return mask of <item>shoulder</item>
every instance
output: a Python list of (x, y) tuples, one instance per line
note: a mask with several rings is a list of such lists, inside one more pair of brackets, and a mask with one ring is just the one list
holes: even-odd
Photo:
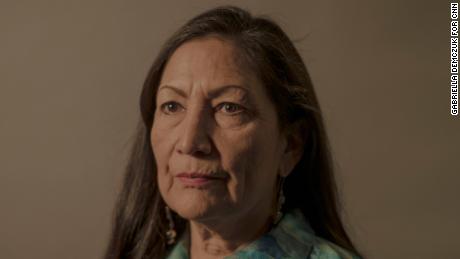
[(271, 232), (271, 233), (275, 238), (279, 246), (285, 253), (287, 258), (300, 258), (323, 259), (358, 259), (360, 258), (353, 253), (337, 245), (330, 241), (317, 236), (307, 221), (299, 210), (294, 210), (284, 216), (278, 227)]
[(341, 247), (331, 242), (319, 237), (315, 237), (310, 254), (309, 254), (308, 258), (313, 259), (360, 259), (360, 257)]

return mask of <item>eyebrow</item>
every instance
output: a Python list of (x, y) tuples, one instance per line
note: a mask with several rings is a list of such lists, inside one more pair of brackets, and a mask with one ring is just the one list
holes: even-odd
[[(209, 96), (212, 98), (216, 97), (231, 89), (237, 89), (241, 90), (247, 94), (251, 91), (246, 87), (238, 85), (225, 85), (215, 89), (209, 91)], [(163, 85), (159, 88), (158, 92), (162, 90), (163, 89), (169, 89), (175, 92), (179, 95), (185, 98), (188, 96), (186, 92), (181, 89), (178, 88), (170, 85)]]

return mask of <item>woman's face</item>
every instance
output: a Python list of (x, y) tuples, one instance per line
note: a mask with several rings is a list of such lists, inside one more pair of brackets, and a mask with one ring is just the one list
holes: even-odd
[(292, 168), (288, 152), (286, 152), (286, 141), (279, 131), (276, 111), (261, 83), (252, 73), (236, 65), (233, 44), (216, 38), (208, 37), (187, 42), (179, 47), (168, 61), (163, 73), (156, 97), (156, 110), (151, 135), (153, 151), (157, 166), (159, 187), (161, 195), (170, 208), (186, 219), (203, 220), (227, 217), (247, 213), (270, 213), (274, 195), (277, 174), (287, 174)]

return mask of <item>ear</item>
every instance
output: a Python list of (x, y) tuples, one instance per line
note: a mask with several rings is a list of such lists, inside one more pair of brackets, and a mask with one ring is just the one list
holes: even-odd
[(304, 147), (305, 139), (302, 137), (306, 134), (302, 134), (300, 124), (294, 124), (290, 129), (286, 131), (285, 136), (285, 142), (284, 149), (280, 166), (280, 173), (279, 171), (280, 176), (285, 177), (289, 175), (300, 160), (302, 156), (304, 151)]

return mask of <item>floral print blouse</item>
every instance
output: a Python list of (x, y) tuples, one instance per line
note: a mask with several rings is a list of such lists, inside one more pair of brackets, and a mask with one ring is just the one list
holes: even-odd
[[(359, 257), (331, 242), (316, 236), (314, 232), (304, 217), (300, 210), (297, 209), (285, 214), (279, 223), (267, 233), (243, 248), (238, 250), (232, 255), (224, 257), (224, 259), (269, 259), (298, 258), (325, 259), (358, 259)], [(187, 248), (188, 246), (188, 236), (185, 231), (181, 238), (168, 254), (167, 259), (189, 259)]]

